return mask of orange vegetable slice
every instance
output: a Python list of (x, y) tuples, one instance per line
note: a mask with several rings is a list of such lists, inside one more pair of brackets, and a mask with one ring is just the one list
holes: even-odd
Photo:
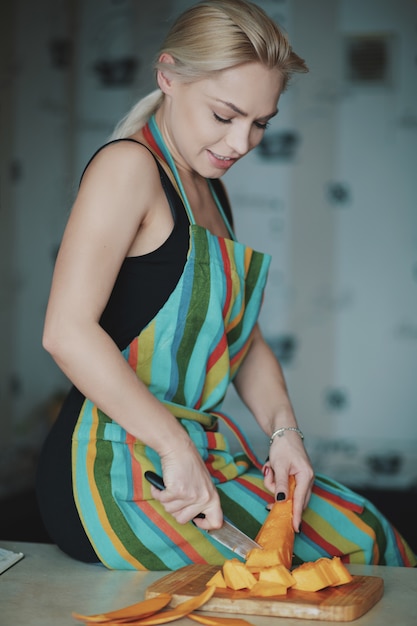
[(250, 596), (257, 597), (269, 597), (287, 594), (287, 586), (275, 582), (263, 581), (258, 581), (252, 588), (249, 593)]
[(253, 626), (251, 623), (245, 620), (238, 618), (217, 617), (197, 615), (198, 614), (190, 613), (187, 617), (199, 623), (203, 624), (207, 626)]
[(338, 584), (339, 576), (335, 570), (332, 564), (332, 560), (326, 557), (322, 557), (316, 561), (316, 565), (321, 571), (323, 575), (328, 581), (328, 586), (332, 586)]
[(331, 559), (331, 565), (337, 576), (337, 581), (330, 586), (334, 586), (346, 584), (352, 581), (352, 576), (344, 564), (339, 557), (336, 556)]
[(245, 564), (252, 572), (259, 572), (266, 568), (274, 566), (281, 564), (280, 550), (277, 548), (255, 548), (250, 550), (247, 556)]
[(234, 590), (238, 590), (253, 587), (257, 582), (253, 574), (246, 568), (245, 564), (235, 559), (225, 560), (223, 567), (223, 574), (226, 585)]
[(279, 562), (289, 569), (292, 563), (294, 540), (295, 534), (292, 523), (293, 497), (295, 486), (295, 476), (289, 476), (289, 490), (287, 499), (284, 501), (275, 502), (256, 538), (256, 542), (264, 549), (277, 549)]
[(276, 565), (278, 566), (263, 569), (259, 574), (259, 582), (266, 582), (277, 583), (284, 586), (288, 588), (295, 584), (295, 580), (290, 571), (286, 569), (284, 565)]
[(226, 582), (225, 581), (221, 570), (220, 570), (213, 575), (206, 584), (206, 586), (210, 586), (212, 585), (216, 587), (217, 588), (227, 588)]
[[(158, 613), (146, 618), (129, 622), (129, 626), (154, 626), (167, 623), (185, 617), (205, 604), (213, 595), (216, 589), (214, 586), (208, 586), (204, 592), (178, 605), (172, 609), (165, 611), (161, 611)], [(116, 625), (121, 622), (115, 622)]]
[(323, 589), (331, 584), (332, 580), (329, 576), (324, 567), (319, 563), (320, 559), (314, 562), (308, 562), (304, 563), (292, 570), (292, 575), (296, 581), (292, 588), (297, 590), (314, 592)]
[(125, 622), (155, 614), (168, 605), (173, 596), (163, 593), (154, 597), (129, 606), (124, 608), (105, 613), (92, 615), (84, 615), (74, 612), (72, 613), (72, 617), (87, 624), (101, 624), (118, 621), (125, 621)]

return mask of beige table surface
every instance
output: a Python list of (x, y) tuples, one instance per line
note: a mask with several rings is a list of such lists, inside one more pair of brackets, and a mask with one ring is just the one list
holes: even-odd
[[(169, 572), (144, 572), (110, 571), (99, 565), (83, 564), (68, 558), (53, 545), (0, 541), (0, 547), (18, 552), (24, 552), (25, 558), (0, 575), (0, 626), (76, 626), (77, 622), (71, 616), (71, 610), (85, 614), (104, 612), (125, 606), (143, 599), (145, 589), (154, 581)], [(352, 622), (342, 622), (250, 616), (239, 615), (255, 626), (270, 626), (272, 622), (280, 626), (316, 624), (334, 624), (350, 623), (360, 626), (417, 626), (417, 569), (352, 565), (348, 567), (354, 574), (384, 577), (385, 589), (383, 598), (367, 614)], [(172, 622), (178, 626), (191, 626), (196, 623), (186, 618)]]

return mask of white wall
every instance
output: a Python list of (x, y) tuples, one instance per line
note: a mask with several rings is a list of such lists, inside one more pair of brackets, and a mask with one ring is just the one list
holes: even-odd
[[(313, 453), (317, 440), (372, 442), (377, 433), (379, 444), (417, 440), (415, 371), (417, 363), (417, 231), (416, 190), (417, 115), (416, 46), (417, 4), (412, 0), (258, 0), (260, 4), (288, 30), (295, 50), (309, 62), (310, 75), (299, 77), (280, 102), (280, 114), (267, 131), (272, 151), (285, 132), (295, 133), (298, 143), (292, 158), (264, 158), (258, 150), (225, 176), (241, 241), (274, 255), (261, 320), (264, 333), (283, 360), (284, 370), (298, 417)], [(1, 42), (1, 165), (2, 180), (0, 303), (1, 372), (0, 391), (0, 442), (11, 451), (37, 445), (45, 426), (45, 404), (57, 390), (65, 389), (68, 383), (41, 348), (40, 340), (54, 257), (82, 168), (93, 151), (106, 140), (113, 126), (135, 100), (154, 86), (149, 64), (168, 25), (176, 13), (193, 3), (187, 0), (156, 0), (149, 6), (129, 0), (40, 0), (35, 4), (27, 0), (2, 3), (0, 21), (6, 33)], [(389, 32), (394, 36), (394, 81), (390, 87), (370, 88), (353, 86), (344, 79), (343, 45), (346, 34)], [(139, 63), (132, 84), (106, 86), (95, 69), (96, 62), (117, 60), (124, 56), (136, 57)], [(257, 431), (232, 392), (227, 401), (227, 409), (243, 420), (260, 455), (266, 453), (266, 438)], [(74, 47), (71, 64), (59, 66), (51, 60), (51, 43), (56, 39), (73, 41)], [(328, 183), (341, 183), (349, 192), (348, 202), (338, 205), (329, 201)]]
[[(262, 233), (267, 248), (274, 244), (278, 275), (273, 273), (263, 317), (263, 328), (272, 342), (277, 332), (295, 337), (298, 350), (284, 369), (298, 418), (307, 437), (307, 444), (317, 465), (347, 481), (345, 468), (362, 467), (355, 472), (355, 481), (376, 480), (366, 465), (376, 450), (383, 460), (399, 453), (408, 476), (404, 481), (416, 480), (417, 388), (414, 375), (417, 370), (417, 180), (415, 173), (417, 158), (417, 86), (416, 47), (417, 4), (411, 0), (398, 2), (374, 0), (294, 0), (288, 3), (287, 23), (295, 51), (308, 60), (311, 74), (298, 80), (290, 93), (283, 95), (290, 114), (276, 122), (298, 129), (302, 140), (298, 154), (289, 167), (277, 162), (268, 186), (259, 185), (261, 207), (272, 192), (278, 201), (275, 216), (285, 216), (279, 234), (272, 229), (257, 229), (256, 236)], [(352, 35), (371, 35), (388, 33), (393, 39), (393, 81), (383, 86), (354, 85), (346, 79), (345, 38)], [(237, 189), (232, 194), (240, 210), (241, 185), (258, 178), (248, 161), (233, 181)], [(345, 203), (331, 202), (327, 191), (330, 183), (341, 184), (349, 193)], [(250, 240), (261, 210), (255, 216), (244, 213), (239, 232)], [(265, 446), (253, 431), (253, 441), (264, 452)], [(323, 440), (329, 440), (325, 452), (328, 462), (323, 457)], [(231, 410), (236, 408), (236, 398), (231, 396)], [(395, 481), (392, 475), (380, 480)]]

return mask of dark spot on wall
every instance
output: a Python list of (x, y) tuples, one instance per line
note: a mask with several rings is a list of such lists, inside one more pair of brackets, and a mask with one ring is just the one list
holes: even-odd
[(134, 79), (139, 63), (137, 59), (133, 57), (126, 57), (122, 58), (109, 60), (105, 59), (97, 61), (94, 66), (94, 70), (98, 76), (102, 86), (108, 87), (127, 86), (131, 85)]
[(339, 206), (345, 206), (350, 200), (351, 195), (349, 189), (346, 185), (339, 182), (336, 182), (327, 184), (327, 196), (331, 204)]
[(286, 334), (272, 338), (268, 338), (267, 342), (273, 352), (275, 356), (282, 365), (288, 365), (294, 360), (297, 348), (297, 340), (295, 336), (290, 334)]
[(73, 48), (72, 43), (69, 39), (52, 39), (49, 43), (49, 52), (51, 60), (52, 66), (60, 70), (68, 68), (71, 64)]
[(403, 460), (400, 454), (395, 452), (389, 452), (385, 453), (375, 454), (370, 455), (365, 459), (370, 469), (376, 474), (391, 475), (395, 475), (399, 473), (401, 469)]
[(263, 158), (270, 160), (276, 160), (289, 161), (294, 158), (299, 144), (299, 135), (293, 131), (280, 131), (278, 132), (270, 132), (264, 136), (257, 148), (258, 154)]
[(22, 165), (20, 160), (16, 159), (15, 159), (11, 161), (10, 166), (10, 179), (12, 183), (16, 183), (20, 181), (22, 178), (22, 174), (23, 170)]
[(342, 389), (338, 388), (332, 388), (325, 391), (325, 403), (328, 409), (335, 411), (342, 411), (347, 407), (348, 403), (348, 396), (346, 391)]
[(13, 374), (10, 376), (9, 383), (9, 390), (12, 396), (16, 397), (22, 394), (22, 383), (20, 378), (17, 374)]

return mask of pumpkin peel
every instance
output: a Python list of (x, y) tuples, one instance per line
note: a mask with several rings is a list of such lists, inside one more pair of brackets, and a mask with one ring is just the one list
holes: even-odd
[(84, 615), (74, 612), (72, 613), (72, 617), (87, 624), (102, 624), (130, 622), (136, 619), (148, 617), (158, 612), (170, 603), (172, 597), (170, 594), (163, 593), (150, 599), (145, 600), (123, 608), (105, 613), (92, 615)]
[[(186, 617), (191, 613), (199, 608), (207, 602), (211, 598), (214, 593), (216, 588), (213, 586), (209, 586), (201, 594), (183, 602), (171, 609), (154, 614), (149, 617), (129, 622), (128, 626), (154, 626), (171, 622), (181, 618)], [(114, 626), (111, 622), (107, 626)], [(121, 622), (114, 622), (115, 625)]]

